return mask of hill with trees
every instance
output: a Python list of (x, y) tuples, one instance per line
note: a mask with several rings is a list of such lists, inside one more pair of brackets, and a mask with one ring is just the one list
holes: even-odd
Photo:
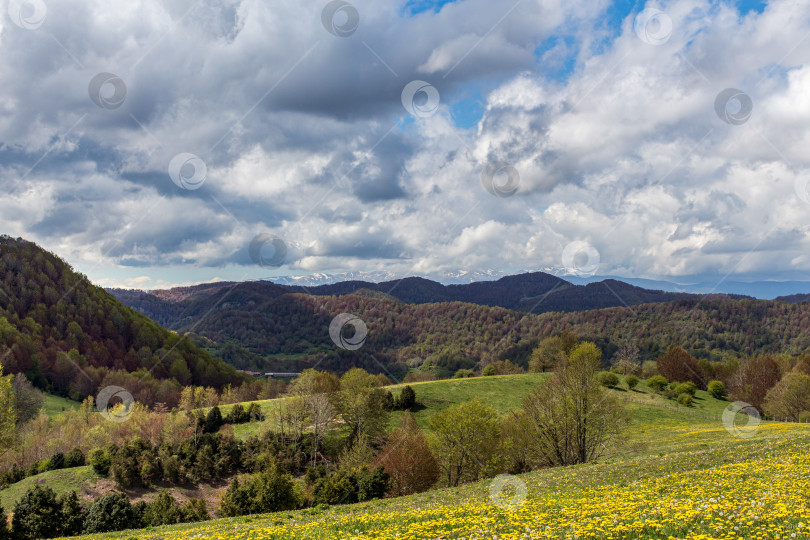
[(163, 328), (138, 312), (124, 305), (104, 290), (91, 284), (86, 277), (73, 271), (65, 261), (28, 241), (2, 236), (0, 240), (0, 355), (5, 373), (24, 373), (39, 389), (80, 400), (106, 386), (116, 385), (128, 388), (138, 401), (145, 403), (176, 403), (183, 385), (192, 384), (216, 387), (242, 382), (245, 378), (233, 368), (194, 344), (191, 340)]
[[(355, 366), (400, 377), (415, 369), (446, 377), (461, 369), (479, 370), (494, 361), (509, 360), (526, 369), (532, 351), (542, 338), (568, 330), (598, 344), (610, 361), (622, 345), (631, 341), (638, 346), (637, 361), (653, 360), (677, 344), (699, 359), (720, 360), (730, 355), (745, 356), (766, 353), (800, 353), (810, 346), (810, 304), (733, 298), (715, 295), (655, 303), (636, 303), (644, 297), (631, 297), (619, 282), (588, 285), (578, 290), (585, 291), (594, 286), (610, 286), (629, 305), (584, 311), (533, 313), (465, 302), (409, 303), (393, 298), (398, 288), (383, 296), (350, 293), (332, 297), (289, 292), (288, 288), (266, 282), (246, 282), (221, 285), (173, 303), (156, 295), (140, 292), (117, 293), (122, 300), (178, 332), (194, 331), (202, 343), (228, 362), (242, 369), (276, 371), (296, 371), (316, 365), (339, 373)], [(328, 330), (331, 320), (340, 313), (352, 313), (364, 321), (369, 331), (363, 347), (355, 351), (341, 350), (331, 341)], [(348, 282), (329, 287), (353, 287)]]
[[(311, 287), (277, 284), (267, 281), (253, 282), (254, 290), (262, 292), (269, 298), (285, 293), (298, 293), (316, 296), (338, 296), (350, 294), (376, 294), (410, 304), (462, 302), (536, 313), (577, 311), (694, 298), (699, 295), (645, 289), (612, 279), (585, 285), (576, 285), (542, 271), (502, 277), (498, 280), (446, 285), (420, 277), (413, 277), (378, 283), (362, 281), (348, 281)], [(169, 322), (189, 306), (236, 285), (232, 282), (218, 282), (192, 286), (146, 292), (135, 290), (113, 289), (109, 290), (119, 299), (157, 321)]]

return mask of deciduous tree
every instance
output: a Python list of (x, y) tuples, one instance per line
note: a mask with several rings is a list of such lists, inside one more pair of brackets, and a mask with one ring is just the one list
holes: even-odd
[(601, 352), (593, 343), (583, 342), (572, 352), (566, 365), (559, 367), (553, 377), (541, 383), (539, 387), (525, 398), (522, 408), (531, 419), (536, 442), (534, 459), (541, 464), (553, 466), (585, 463), (597, 458), (618, 441), (629, 419), (621, 406), (597, 381), (596, 374), (601, 365)]
[(435, 435), (432, 444), (433, 453), (437, 457), (446, 485), (454, 486), (479, 479), (487, 468), (499, 436), (499, 423), (497, 415), (493, 409), (477, 400), (474, 400), (447, 408), (430, 418), (428, 422)]
[(426, 491), (435, 484), (441, 473), (438, 462), (430, 449), (428, 442), (411, 413), (406, 413), (403, 417), (400, 426), (389, 435), (387, 442), (374, 464), (375, 467), (382, 466), (385, 472), (390, 476), (389, 495), (396, 497)]

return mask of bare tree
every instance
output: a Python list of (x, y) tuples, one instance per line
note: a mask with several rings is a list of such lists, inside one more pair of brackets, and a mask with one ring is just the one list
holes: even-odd
[(317, 465), (321, 443), (327, 432), (338, 414), (330, 402), (329, 396), (323, 393), (308, 395), (306, 401), (306, 405), (313, 428), (313, 463)]
[(639, 361), (639, 348), (635, 342), (631, 341), (625, 341), (619, 345), (619, 347), (615, 354), (616, 361), (614, 365), (620, 369), (624, 375), (633, 374), (637, 375), (641, 373), (641, 365)]
[(595, 376), (601, 365), (601, 351), (592, 343), (584, 342), (575, 348), (565, 365), (559, 367), (553, 376), (544, 382), (524, 400), (523, 409), (530, 419), (536, 442), (534, 459), (538, 464), (552, 466), (585, 463), (597, 458), (618, 441), (629, 420), (620, 403), (599, 384)]
[(34, 387), (25, 375), (20, 372), (13, 376), (12, 384), (17, 406), (17, 423), (22, 424), (35, 417), (42, 407), (44, 403), (45, 397), (43, 393)]

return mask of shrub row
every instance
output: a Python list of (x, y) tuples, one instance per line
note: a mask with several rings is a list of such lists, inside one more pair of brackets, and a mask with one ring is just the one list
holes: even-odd
[(105, 495), (96, 499), (88, 509), (80, 503), (74, 490), (58, 497), (50, 487), (38, 485), (31, 489), (15, 504), (10, 530), (6, 527), (5, 512), (0, 507), (0, 538), (33, 539), (117, 531), (129, 529), (205, 520), (210, 519), (203, 500), (192, 498), (182, 505), (166, 492), (160, 494), (150, 503), (142, 502), (132, 505), (126, 495), (119, 493)]

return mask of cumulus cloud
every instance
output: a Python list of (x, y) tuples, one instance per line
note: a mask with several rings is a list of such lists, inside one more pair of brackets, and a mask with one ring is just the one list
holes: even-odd
[[(398, 3), (354, 1), (360, 23), (350, 36), (338, 37), (323, 27), (321, 1), (269, 4), (257, 0), (101, 2), (47, 1), (45, 21), (26, 29), (7, 16), (0, 27), (0, 185), (0, 229), (38, 241), (95, 278), (110, 278), (90, 269), (135, 269), (120, 284), (165, 283), (164, 269), (178, 265), (209, 269), (212, 277), (230, 267), (229, 278), (264, 275), (252, 266), (247, 247), (256, 234), (273, 233), (290, 245), (282, 272), (384, 270), (405, 274), (467, 269), (560, 268), (564, 247), (578, 240), (594, 246), (601, 256), (600, 273), (652, 277), (728, 272), (785, 275), (809, 270), (806, 214), (810, 208), (796, 192), (797, 181), (810, 167), (810, 48), (801, 45), (810, 30), (810, 6), (788, 0), (772, 1), (762, 13), (741, 14), (733, 4), (693, 0), (652, 4), (672, 21), (672, 33), (657, 46), (639, 39), (629, 12), (607, 30), (609, 2), (534, 0), (513, 4), (468, 0), (414, 14)], [(415, 118), (402, 107), (401, 90), (413, 79), (435, 86), (441, 100), (436, 114)], [(169, 162), (180, 153), (195, 154), (206, 167), (199, 189), (184, 190), (168, 176)], [(725, 88), (738, 88), (752, 99), (752, 115), (736, 126), (716, 113), (716, 98)], [(512, 197), (482, 185), (507, 181), (504, 174), (482, 180), (482, 172), (493, 162), (510, 164), (520, 179)], [(480, 96), (484, 113), (470, 129), (454, 121), (472, 93)], [(120, 77), (121, 86), (106, 85), (93, 97), (89, 82), (101, 72)]]

